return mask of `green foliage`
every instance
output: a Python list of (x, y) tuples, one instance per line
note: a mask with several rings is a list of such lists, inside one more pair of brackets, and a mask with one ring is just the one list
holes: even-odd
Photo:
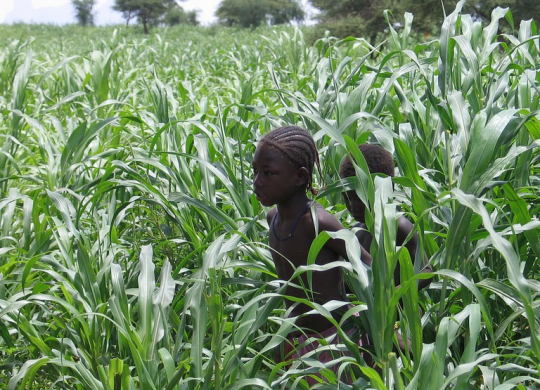
[[(486, 25), (458, 7), (442, 23), (440, 39), (416, 45), (412, 15), (405, 14), (402, 29), (388, 23), (384, 43), (375, 48), (363, 39), (325, 36), (310, 46), (305, 44), (303, 30), (283, 27), (248, 30), (178, 26), (157, 29), (147, 37), (131, 29), (106, 27), (87, 30), (77, 26), (0, 26), (0, 36), (7, 43), (0, 48), (0, 358), (0, 387), (11, 389), (39, 388), (78, 389), (307, 389), (306, 377), (322, 372), (326, 388), (337, 388), (339, 380), (334, 372), (313, 359), (276, 365), (272, 354), (295, 325), (284, 313), (282, 284), (277, 282), (267, 243), (267, 225), (263, 209), (252, 194), (251, 162), (256, 139), (277, 125), (298, 124), (312, 131), (321, 155), (322, 173), (317, 200), (350, 227), (353, 223), (341, 203), (341, 191), (348, 186), (355, 189), (368, 206), (366, 221), (374, 235), (372, 268), (360, 262), (358, 242), (350, 229), (332, 234), (345, 241), (352, 260), (324, 266), (342, 268), (351, 290), (348, 300), (320, 305), (301, 300), (323, 316), (342, 306), (345, 320), (353, 321), (374, 340), (370, 351), (379, 369), (367, 368), (353, 339), (336, 323), (350, 356), (339, 359), (340, 368), (354, 373), (357, 389), (536, 388), (540, 382), (539, 194), (540, 148), (539, 38), (534, 22), (522, 22), (515, 33), (500, 34), (499, 27), (509, 19), (508, 10), (496, 7)], [(396, 216), (410, 218), (434, 270), (434, 281), (427, 290), (416, 291), (420, 262), (411, 265), (408, 250), (394, 247)], [(393, 152), (399, 174), (393, 179), (370, 175), (356, 145), (366, 141), (378, 143)], [(356, 160), (357, 180), (338, 181), (337, 168), (346, 152)], [(395, 354), (395, 323), (410, 340), (410, 349)], [(313, 259), (330, 234), (320, 234), (310, 251)], [(402, 286), (396, 291), (392, 271), (400, 263)], [(312, 264), (297, 270), (297, 274), (321, 271), (321, 265)]]
[(311, 0), (310, 3), (321, 11), (318, 17), (321, 23), (319, 28), (330, 30), (332, 35), (337, 37), (356, 36), (366, 36), (370, 38), (370, 42), (374, 45), (377, 34), (383, 31), (387, 25), (383, 15), (383, 11), (388, 8), (390, 1), (376, 1), (368, 0), (356, 1), (352, 0), (344, 1), (320, 0)]
[(238, 26), (246, 28), (250, 27), (252, 28), (267, 24), (274, 25), (289, 23), (293, 21), (302, 21), (305, 16), (303, 9), (297, 0), (222, 0), (216, 11), (216, 15), (221, 23), (228, 26)]
[(113, 7), (114, 10), (121, 12), (126, 20), (126, 24), (128, 24), (131, 18), (136, 17), (143, 26), (145, 34), (149, 34), (149, 26), (158, 24), (170, 14), (166, 22), (170, 23), (181, 18), (180, 14), (183, 13), (183, 9), (178, 5), (177, 0), (115, 0)]
[[(333, 36), (344, 38), (348, 36), (361, 37), (369, 37), (370, 43), (375, 45), (377, 34), (381, 34), (388, 26), (384, 16), (384, 11), (388, 10), (392, 15), (391, 22), (395, 27), (406, 25), (403, 15), (408, 12), (414, 17), (415, 31), (430, 38), (440, 33), (440, 28), (444, 19), (458, 4), (458, 0), (428, 0), (418, 1), (404, 0), (400, 1), (386, 0), (379, 1), (369, 0), (356, 1), (310, 0), (310, 4), (321, 11), (317, 16), (318, 22), (319, 37), (326, 30), (330, 31)], [(538, 23), (540, 22), (540, 3), (533, 0), (515, 0), (501, 1), (481, 0), (464, 4), (464, 11), (472, 16), (474, 20), (481, 21), (488, 24), (491, 19), (491, 10), (497, 7), (508, 8), (512, 9), (512, 15), (506, 15), (511, 24), (504, 24), (503, 29), (511, 31), (523, 21), (533, 19)]]
[(72, 0), (73, 7), (75, 8), (75, 15), (78, 22), (81, 26), (89, 26), (94, 25), (94, 19), (93, 8), (96, 4), (96, 0)]
[(508, 8), (512, 11), (512, 15), (511, 19), (513, 22), (512, 29), (517, 28), (521, 22), (533, 19), (537, 24), (540, 23), (540, 5), (537, 1), (531, 0), (504, 0), (500, 1), (488, 0), (482, 0), (481, 2), (477, 2), (465, 5), (465, 11), (469, 12), (479, 19), (487, 23), (491, 18), (490, 12), (497, 7)]
[(195, 26), (199, 24), (197, 17), (197, 11), (192, 11), (186, 12), (180, 7), (176, 7), (170, 10), (164, 15), (163, 21), (166, 25), (171, 26), (182, 24), (187, 24)]

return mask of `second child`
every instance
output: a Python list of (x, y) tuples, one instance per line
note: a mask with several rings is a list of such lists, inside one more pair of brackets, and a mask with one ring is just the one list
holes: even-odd
[[(394, 177), (395, 168), (392, 155), (381, 146), (373, 144), (363, 144), (358, 146), (366, 162), (371, 174), (380, 173), (390, 177)], [(369, 251), (373, 238), (372, 234), (368, 231), (365, 222), (365, 211), (366, 207), (353, 189), (344, 193), (344, 200), (346, 208), (354, 219), (358, 222), (355, 226), (360, 228), (357, 233), (357, 237), (362, 247)], [(397, 221), (396, 246), (404, 246), (408, 249), (411, 259), (414, 265), (418, 244), (418, 233), (415, 232), (409, 240), (407, 239), (414, 227), (413, 225), (406, 217), (400, 216)], [(342, 179), (344, 178), (356, 176), (356, 172), (350, 159), (347, 155), (341, 164), (339, 174)], [(421, 272), (432, 272), (427, 258), (424, 255)], [(394, 272), (394, 281), (397, 288), (400, 284), (400, 270), (398, 264)], [(420, 279), (419, 284), (419, 289), (422, 289), (430, 285), (431, 279)]]

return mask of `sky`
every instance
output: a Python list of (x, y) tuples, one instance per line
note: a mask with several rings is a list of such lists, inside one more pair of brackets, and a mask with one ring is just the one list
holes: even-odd
[[(49, 23), (61, 25), (64, 24), (75, 23), (74, 11), (70, 0), (0, 0), (0, 23), (12, 23), (16, 22), (35, 23)], [(208, 25), (216, 21), (214, 13), (221, 0), (186, 0), (179, 3), (186, 11), (195, 10), (199, 10), (198, 19), (203, 25)], [(97, 25), (119, 24), (123, 21), (120, 13), (111, 9), (114, 0), (98, 0), (95, 9), (95, 21)]]
[[(64, 24), (75, 23), (74, 11), (70, 0), (0, 0), (0, 23), (13, 23), (15, 22)], [(221, 0), (187, 0), (179, 3), (187, 11), (196, 9), (200, 10), (198, 17), (199, 21), (204, 25), (208, 25), (215, 21), (214, 12)], [(123, 21), (120, 13), (111, 9), (114, 0), (98, 0), (95, 9), (96, 15), (95, 20), (96, 24), (102, 25), (122, 23)]]

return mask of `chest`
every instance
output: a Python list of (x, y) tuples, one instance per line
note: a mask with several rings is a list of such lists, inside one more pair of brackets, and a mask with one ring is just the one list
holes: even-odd
[(304, 226), (298, 226), (290, 236), (275, 234), (273, 230), (270, 231), (269, 243), (272, 250), (272, 256), (274, 261), (279, 268), (295, 268), (307, 264), (307, 261), (312, 243), (315, 238), (315, 235), (313, 229), (309, 229)]

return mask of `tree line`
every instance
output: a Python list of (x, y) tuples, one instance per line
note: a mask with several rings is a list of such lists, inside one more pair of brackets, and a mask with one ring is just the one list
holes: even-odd
[[(390, 22), (396, 26), (403, 24), (405, 12), (411, 13), (415, 19), (413, 24), (415, 31), (428, 35), (437, 34), (446, 15), (452, 12), (460, 0), (339, 0), (309, 0), (310, 4), (321, 11), (317, 18), (319, 27), (330, 30), (334, 36), (343, 37), (350, 35), (367, 37), (374, 44), (377, 34), (383, 32)], [(507, 16), (508, 24), (502, 28), (510, 29), (519, 28), (520, 21), (534, 19), (536, 23), (540, 21), (540, 0), (469, 0), (464, 3), (463, 13), (470, 14), (476, 21), (487, 22), (491, 21), (491, 12), (497, 7), (509, 7), (512, 13)], [(385, 11), (389, 9), (390, 13), (385, 15)]]
[[(198, 25), (197, 11), (185, 11), (178, 2), (186, 0), (114, 0), (113, 9), (121, 13), (127, 25), (129, 25), (130, 21), (135, 20), (142, 25), (145, 33), (149, 33), (149, 27), (162, 24), (169, 25), (183, 24)], [(94, 10), (97, 0), (71, 0), (75, 11), (75, 16), (79, 24), (83, 26), (90, 26), (95, 24), (95, 15)]]
[[(446, 14), (453, 11), (459, 0), (308, 0), (309, 4), (317, 10), (316, 25), (320, 30), (329, 30), (335, 37), (364, 36), (374, 43), (378, 33), (384, 31), (389, 22), (398, 27), (403, 23), (404, 14), (408, 12), (414, 15), (414, 29), (427, 35), (437, 33)], [(273, 25), (304, 22), (307, 13), (299, 0), (221, 0), (215, 14), (220, 25), (254, 28), (263, 25)], [(171, 25), (184, 23), (198, 25), (197, 11), (185, 11), (179, 4), (182, 0), (116, 0), (112, 8), (122, 13), (127, 25), (132, 19), (141, 23), (146, 33), (152, 25), (164, 24)], [(537, 23), (540, 19), (540, 0), (470, 0), (464, 3), (464, 11), (480, 21), (490, 21), (491, 11), (498, 6), (511, 8), (511, 13), (507, 17), (509, 29), (516, 28), (522, 20), (534, 19)], [(72, 0), (78, 22), (84, 26), (95, 24), (93, 10), (97, 0)]]

